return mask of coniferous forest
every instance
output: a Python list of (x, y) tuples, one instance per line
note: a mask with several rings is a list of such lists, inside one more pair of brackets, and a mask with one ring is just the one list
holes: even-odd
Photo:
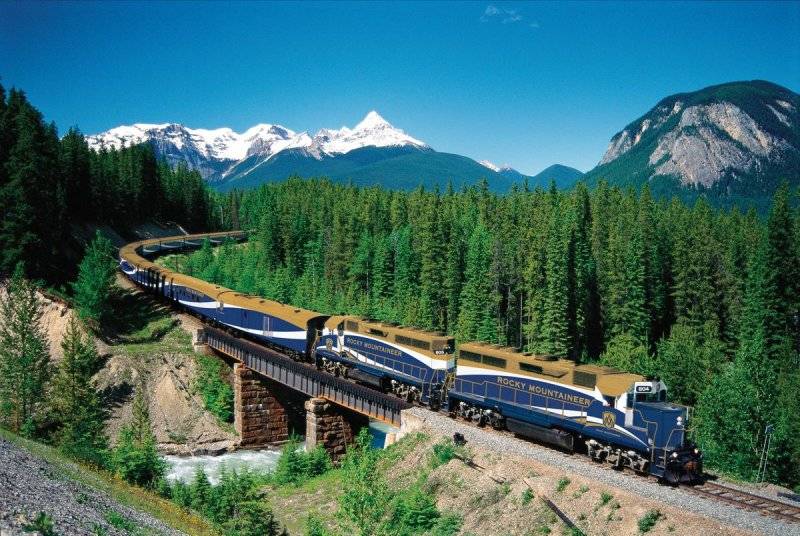
[(144, 145), (99, 152), (91, 151), (78, 129), (71, 129), (60, 139), (55, 125), (46, 123), (42, 115), (28, 100), (23, 91), (12, 89), (7, 93), (0, 84), (0, 212), (3, 216), (0, 231), (0, 273), (11, 274), (18, 262), (22, 262), (28, 276), (57, 284), (73, 278), (80, 253), (66, 263), (63, 258), (71, 237), (71, 226), (80, 223), (109, 224), (123, 233), (132, 225), (150, 220), (173, 221), (193, 229), (217, 227), (211, 218), (211, 196), (199, 174), (184, 167), (173, 169), (156, 159), (151, 147)]
[(654, 201), (647, 188), (638, 193), (601, 184), (591, 192), (582, 184), (570, 191), (519, 188), (504, 196), (492, 194), (485, 185), (456, 192), (402, 192), (338, 185), (325, 181), (290, 180), (226, 198), (224, 222), (254, 232), (248, 245), (226, 245), (216, 252), (208, 245), (186, 259), (172, 259), (176, 268), (235, 289), (326, 313), (347, 313), (452, 333), (461, 341), (484, 340), (661, 377), (671, 390), (672, 401), (695, 406), (693, 432), (710, 464), (745, 478), (755, 478), (766, 425), (774, 425), (769, 478), (796, 486), (800, 481), (800, 213), (794, 208), (797, 193), (784, 188), (777, 192), (769, 215), (714, 210), (702, 199), (690, 207), (677, 200)]
[(505, 195), (490, 193), (487, 183), (458, 191), (393, 191), (377, 187), (361, 188), (319, 180), (289, 180), (223, 196), (211, 193), (198, 173), (157, 161), (148, 145), (94, 153), (74, 128), (61, 137), (19, 90), (0, 89), (0, 274), (9, 275), (20, 265), (28, 276), (52, 283), (76, 278), (77, 263), (62, 259), (74, 223), (107, 224), (120, 232), (140, 221), (175, 221), (196, 232), (208, 229), (251, 229), (251, 240), (245, 245), (206, 246), (189, 257), (170, 259), (177, 269), (226, 286), (325, 313), (351, 313), (454, 334), (461, 341), (484, 340), (661, 377), (667, 383), (674, 401), (694, 406), (692, 432), (710, 465), (747, 479), (755, 478), (767, 424), (774, 427), (767, 478), (793, 486), (800, 485), (800, 220), (796, 190), (779, 189), (768, 215), (714, 209), (702, 199), (690, 206), (678, 200), (653, 199), (648, 190), (624, 190), (601, 183), (591, 190), (581, 184), (568, 191), (517, 188)]

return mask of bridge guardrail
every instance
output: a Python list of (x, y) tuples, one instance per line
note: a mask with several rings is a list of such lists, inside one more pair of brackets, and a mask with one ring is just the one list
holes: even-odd
[(218, 329), (206, 326), (203, 330), (204, 341), (208, 346), (241, 362), (247, 367), (260, 373), (271, 379), (312, 397), (324, 398), (342, 406), (397, 427), (401, 426), (401, 411), (410, 408), (411, 404), (390, 395), (384, 394), (297, 362), (277, 352), (249, 341), (238, 338)]

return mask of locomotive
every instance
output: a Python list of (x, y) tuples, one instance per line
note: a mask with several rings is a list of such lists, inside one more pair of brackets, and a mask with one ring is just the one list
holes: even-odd
[(443, 333), (416, 329), (354, 316), (328, 315), (237, 292), (157, 265), (145, 257), (175, 250), (200, 247), (202, 240), (246, 240), (245, 232), (192, 235), (135, 242), (120, 249), (120, 268), (130, 279), (203, 318), (326, 371), (438, 410), (445, 409), (449, 414), (569, 450), (584, 449), (593, 460), (655, 476), (669, 483), (692, 482), (702, 475), (702, 453), (685, 437), (689, 408), (667, 402), (667, 387), (662, 381), (601, 366), (581, 364), (554, 356), (529, 354), (513, 348), (478, 342), (455, 343), (454, 338)]

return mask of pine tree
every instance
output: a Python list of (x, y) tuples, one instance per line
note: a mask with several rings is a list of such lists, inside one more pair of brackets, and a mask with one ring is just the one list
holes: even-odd
[(607, 325), (606, 336), (613, 337), (627, 333), (642, 344), (647, 344), (650, 320), (647, 311), (645, 288), (645, 257), (641, 234), (633, 223), (631, 205), (626, 205), (627, 213), (618, 219), (609, 238), (608, 247), (607, 297), (606, 320)]
[(107, 318), (110, 310), (109, 305), (109, 299), (115, 276), (117, 264), (115, 258), (113, 244), (97, 230), (94, 240), (88, 246), (84, 257), (79, 266), (78, 278), (73, 287), (76, 305), (82, 318), (95, 324), (102, 324)]
[(482, 224), (478, 224), (470, 237), (466, 257), (464, 284), (460, 299), (460, 309), (458, 323), (458, 336), (460, 341), (479, 340), (497, 342), (497, 328), (495, 324), (496, 299), (492, 291), (491, 264), (492, 242), (491, 237), (486, 229)]
[(444, 312), (442, 293), (442, 241), (438, 217), (441, 205), (438, 195), (428, 195), (423, 202), (422, 213), (417, 229), (418, 256), (420, 260), (418, 325), (423, 328), (437, 330), (442, 328)]
[(0, 423), (15, 432), (30, 436), (35, 432), (43, 413), (46, 392), (51, 370), (48, 343), (41, 324), (42, 310), (34, 286), (24, 279), (22, 267), (18, 265), (7, 288), (7, 292), (0, 300), (0, 356)]
[(585, 184), (581, 182), (576, 186), (573, 228), (572, 232), (573, 248), (573, 263), (572, 290), (574, 309), (574, 327), (573, 344), (577, 357), (595, 357), (599, 355), (602, 342), (600, 319), (600, 300), (597, 289), (596, 264), (591, 247), (591, 238), (593, 226), (589, 194)]
[(572, 348), (571, 336), (569, 326), (569, 277), (570, 273), (568, 244), (558, 217), (554, 215), (551, 221), (548, 239), (546, 271), (546, 280), (547, 286), (544, 305), (543, 336), (541, 351), (548, 354), (563, 356), (570, 355)]
[(114, 469), (122, 478), (131, 483), (147, 487), (153, 487), (163, 478), (167, 465), (157, 452), (156, 440), (151, 428), (148, 405), (144, 392), (144, 383), (137, 387), (132, 406), (132, 417), (131, 422), (121, 428), (113, 456)]
[(105, 414), (100, 397), (93, 384), (92, 377), (99, 365), (99, 359), (92, 340), (88, 334), (84, 335), (74, 316), (67, 326), (62, 345), (64, 357), (59, 363), (57, 373), (53, 381), (51, 400), (55, 416), (60, 420), (61, 428), (57, 435), (57, 443), (60, 449), (70, 456), (102, 467), (106, 465), (108, 444), (104, 429)]

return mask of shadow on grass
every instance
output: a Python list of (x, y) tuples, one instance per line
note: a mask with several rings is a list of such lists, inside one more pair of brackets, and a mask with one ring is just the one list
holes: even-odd
[(177, 325), (178, 321), (170, 316), (170, 309), (165, 305), (159, 304), (152, 297), (140, 292), (115, 286), (109, 299), (112, 312), (111, 317), (104, 328), (104, 335), (111, 341), (133, 344), (159, 341)]

